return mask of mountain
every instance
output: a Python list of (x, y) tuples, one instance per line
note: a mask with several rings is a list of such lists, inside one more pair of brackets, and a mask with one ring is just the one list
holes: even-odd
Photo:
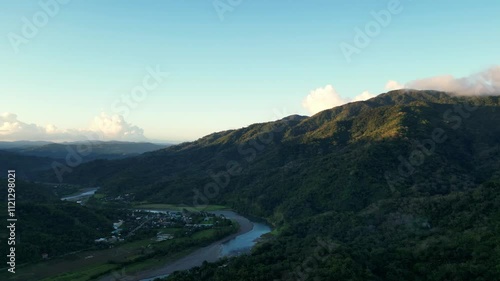
[[(484, 181), (497, 171), (498, 166), (493, 160), (499, 140), (500, 127), (497, 126), (499, 101), (498, 97), (455, 97), (443, 92), (401, 90), (387, 93), (367, 101), (352, 103), (321, 112), (311, 117), (293, 116), (278, 121), (252, 125), (243, 129), (226, 131), (212, 134), (193, 142), (185, 143), (132, 158), (116, 161), (97, 161), (78, 167), (66, 178), (70, 182), (86, 182), (103, 187), (101, 191), (110, 193), (135, 192), (140, 200), (177, 202), (181, 201), (192, 206), (196, 190), (200, 191), (199, 202), (208, 200), (235, 206), (248, 207), (247, 211), (263, 216), (275, 215), (288, 217), (297, 214), (284, 214), (284, 206), (294, 201), (308, 201), (308, 214), (331, 209), (332, 204), (335, 208), (358, 209), (363, 208), (373, 200), (393, 194), (386, 177), (405, 186), (433, 177), (457, 175), (457, 179), (466, 178), (476, 181)], [(425, 157), (425, 165), (420, 165), (410, 177), (401, 177), (398, 172), (400, 164), (399, 156), (406, 157), (424, 141), (431, 138), (435, 127), (445, 131), (447, 139), (443, 144), (435, 144), (435, 152)], [(219, 194), (215, 196), (203, 191), (206, 186), (219, 181)], [(462, 112), (456, 108), (469, 103), (478, 107), (472, 112)], [(305, 197), (296, 198), (297, 193), (305, 193)], [(460, 113), (471, 116), (461, 117)], [(391, 187), (398, 189), (400, 184)], [(325, 198), (331, 199), (327, 204)]]
[[(37, 180), (36, 175), (43, 171), (57, 175), (54, 171), (63, 167), (70, 170), (72, 166), (98, 159), (121, 159), (136, 156), (146, 152), (162, 149), (169, 146), (150, 143), (121, 142), (115, 141), (106, 142), (100, 141), (57, 143), (22, 141), (14, 142), (0, 142), (0, 169), (4, 170), (11, 169), (16, 169), (18, 173), (18, 177), (25, 180)], [(53, 182), (59, 182), (59, 177), (50, 181)]]
[[(121, 160), (98, 160), (80, 165), (64, 181), (102, 186), (99, 192), (110, 194), (134, 193), (136, 200), (163, 203), (184, 203), (188, 205), (223, 204), (242, 212), (265, 218), (277, 228), (276, 235), (258, 248), (251, 255), (173, 275), (168, 280), (321, 280), (497, 280), (500, 272), (500, 151), (500, 98), (496, 96), (480, 97), (460, 97), (437, 91), (398, 90), (383, 94), (367, 101), (351, 103), (323, 111), (311, 117), (293, 116), (280, 120), (212, 134), (195, 141)], [(52, 175), (46, 173), (45, 178), (51, 180)]]
[(169, 145), (161, 145), (150, 143), (123, 142), (113, 141), (106, 142), (105, 141), (94, 141), (59, 143), (41, 143), (41, 145), (36, 145), (36, 143), (13, 142), (9, 148), (8, 143), (0, 144), (0, 147), (8, 147), (7, 151), (13, 152), (24, 155), (64, 159), (67, 155), (74, 154), (81, 154), (83, 162), (87, 162), (97, 159), (116, 159), (134, 156), (147, 152), (161, 149), (166, 147)]
[[(12, 170), (16, 170), (16, 177), (20, 179), (27, 180), (35, 180), (40, 172), (50, 170), (53, 162), (58, 160), (52, 158), (21, 155), (11, 152), (0, 150), (0, 170), (3, 171)], [(6, 175), (0, 175), (0, 179), (6, 177)], [(63, 159), (58, 161), (64, 161)]]
[[(46, 253), (52, 257), (95, 246), (95, 238), (108, 235), (112, 229), (113, 220), (117, 217), (115, 211), (107, 209), (103, 210), (89, 208), (67, 201), (61, 201), (55, 194), (53, 185), (34, 183), (21, 180), (16, 172), (15, 213), (19, 221), (16, 225), (16, 261), (20, 264), (30, 262), (37, 262), (42, 260), (42, 254)], [(7, 210), (7, 192), (4, 192), (1, 196), (0, 208)], [(1, 231), (0, 236), (0, 242), (7, 246), (8, 236), (8, 231)], [(5, 221), (9, 218), (7, 212), (1, 212), (0, 219)]]
[(10, 141), (12, 142), (4, 141), (0, 141), (0, 149), (20, 148), (27, 147), (32, 147), (46, 145), (46, 144), (50, 144), (50, 142), (40, 141)]

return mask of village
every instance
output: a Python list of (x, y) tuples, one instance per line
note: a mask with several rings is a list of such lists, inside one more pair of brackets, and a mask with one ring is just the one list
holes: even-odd
[(102, 237), (95, 239), (95, 243), (104, 247), (112, 247), (114, 243), (150, 238), (155, 241), (159, 242), (176, 238), (190, 236), (199, 231), (212, 228), (227, 226), (232, 224), (231, 220), (227, 219), (222, 215), (217, 217), (215, 214), (204, 212), (172, 211), (138, 210), (130, 210), (124, 217), (113, 223), (113, 229), (108, 237)]

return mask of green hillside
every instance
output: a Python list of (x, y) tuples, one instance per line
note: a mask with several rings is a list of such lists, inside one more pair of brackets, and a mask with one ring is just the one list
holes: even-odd
[[(371, 100), (349, 104), (321, 112), (311, 117), (292, 116), (279, 121), (252, 125), (245, 128), (216, 133), (195, 141), (144, 154), (135, 158), (113, 161), (99, 160), (82, 165), (64, 177), (70, 183), (86, 183), (102, 187), (99, 191), (110, 195), (134, 193), (136, 200), (157, 203), (184, 203), (188, 205), (220, 204), (229, 206), (241, 212), (266, 218), (278, 228), (278, 234), (270, 241), (262, 245), (250, 256), (229, 261), (229, 266), (211, 265), (172, 277), (171, 280), (271, 280), (294, 275), (287, 280), (498, 280), (500, 259), (500, 209), (498, 197), (500, 193), (500, 97), (455, 97), (443, 92), (400, 90), (383, 94)], [(318, 245), (328, 245), (324, 258), (314, 260), (314, 270), (302, 263), (313, 255)]]
[[(46, 170), (51, 169), (51, 166), (54, 161), (59, 161), (64, 163), (64, 160), (60, 160), (46, 157), (40, 157), (24, 155), (20, 155), (16, 153), (0, 150), (0, 170), (5, 172), (8, 170), (15, 170), (18, 172), (16, 174), (18, 178), (26, 180), (33, 180), (37, 178), (37, 175)], [(7, 175), (1, 175), (1, 176), (5, 177)]]
[[(33, 183), (17, 180), (15, 197), (16, 201), (15, 207), (16, 223), (16, 248), (18, 264), (40, 261), (43, 253), (47, 253), (50, 257), (54, 257), (95, 246), (94, 239), (107, 235), (112, 229), (113, 220), (117, 217), (115, 210), (101, 210), (88, 208), (72, 202), (62, 201), (54, 194), (53, 186)], [(0, 230), (1, 253), (7, 253), (8, 228)], [(7, 211), (7, 191), (2, 196), (1, 209)], [(6, 221), (8, 212), (2, 212), (0, 219)]]
[[(330, 210), (359, 210), (376, 200), (399, 193), (440, 193), (447, 192), (426, 188), (407, 188), (434, 178), (467, 179), (472, 182), (479, 183), (498, 175), (497, 163), (500, 128), (497, 124), (500, 117), (498, 97), (472, 98), (462, 98), (452, 97), (444, 93), (431, 91), (394, 91), (365, 102), (353, 103), (321, 112), (311, 117), (293, 116), (279, 121), (252, 125), (243, 129), (220, 132), (202, 138), (194, 142), (181, 144), (133, 158), (116, 161), (99, 160), (81, 166), (64, 176), (66, 181), (102, 186), (101, 192), (115, 194), (134, 192), (138, 199), (161, 203), (183, 203), (190, 205), (208, 200), (212, 203), (225, 204), (262, 216), (275, 216), (278, 223), (281, 218), (295, 216), (287, 205), (302, 205), (300, 216)], [(422, 164), (417, 167), (412, 175), (405, 177), (399, 175), (400, 156), (407, 159), (411, 152), (430, 139), (435, 128), (439, 128), (445, 142), (433, 144), (433, 152), (425, 156)], [(455, 106), (470, 104), (477, 106), (466, 119), (455, 112)], [(216, 196), (206, 186), (217, 182), (221, 183)], [(199, 190), (202, 196), (196, 201), (194, 190)]]

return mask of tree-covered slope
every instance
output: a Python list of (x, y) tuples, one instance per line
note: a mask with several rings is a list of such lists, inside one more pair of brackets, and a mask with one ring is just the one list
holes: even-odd
[(500, 208), (499, 204), (500, 184), (500, 97), (455, 97), (443, 92), (402, 90), (387, 93), (367, 101), (352, 103), (321, 112), (309, 118), (296, 116), (273, 122), (252, 125), (246, 128), (212, 134), (196, 141), (175, 146), (129, 159), (114, 161), (96, 161), (82, 165), (66, 176), (69, 182), (86, 182), (102, 186), (101, 192), (112, 194), (134, 192), (138, 200), (169, 203), (202, 204), (214, 203), (228, 205), (240, 211), (264, 217), (276, 226), (279, 234), (256, 249), (251, 255), (171, 276), (171, 280), (356, 280), (498, 280), (500, 259)]
[[(100, 160), (82, 165), (64, 177), (69, 182), (86, 182), (102, 186), (102, 192), (117, 194), (133, 191), (140, 200), (189, 204), (220, 203), (230, 205), (261, 216), (274, 216), (277, 221), (293, 216), (311, 214), (333, 209), (359, 210), (374, 201), (400, 192), (439, 193), (441, 188), (420, 187), (406, 188), (430, 179), (442, 177), (461, 179), (465, 178), (474, 183), (484, 181), (497, 174), (499, 131), (499, 97), (453, 97), (443, 92), (402, 90), (386, 93), (368, 101), (352, 103), (321, 112), (309, 118), (294, 116), (279, 121), (252, 125), (246, 128), (212, 134), (194, 142), (181, 144), (130, 159), (115, 161)], [(402, 176), (399, 170), (403, 159), (407, 162), (413, 151), (429, 141), (433, 141), (431, 152), (424, 153), (423, 163), (413, 167), (411, 175)], [(431, 139), (436, 128), (445, 140), (438, 143)], [(299, 211), (291, 206), (301, 206)]]
[[(15, 189), (15, 218), (17, 218), (16, 227), (16, 253), (18, 264), (42, 260), (42, 254), (47, 253), (51, 258), (71, 252), (81, 250), (95, 246), (95, 239), (108, 235), (112, 229), (113, 220), (117, 218), (118, 211), (108, 209), (104, 210), (92, 209), (72, 202), (62, 201), (54, 194), (53, 186), (28, 182), (17, 179)], [(7, 254), (9, 248), (7, 242), (9, 235), (8, 228), (0, 230), (1, 252)], [(3, 210), (7, 210), (7, 192), (3, 192), (0, 206)], [(7, 212), (2, 212), (0, 219), (6, 221), (8, 217)], [(0, 178), (4, 183), (8, 181), (4, 178)]]
[[(8, 170), (15, 170), (18, 172), (16, 174), (18, 178), (26, 180), (32, 180), (36, 178), (39, 173), (46, 170), (51, 169), (51, 166), (54, 161), (64, 161), (62, 160), (57, 160), (52, 158), (31, 156), (25, 155), (20, 155), (16, 153), (0, 150), (0, 169), (4, 174)], [(7, 175), (0, 175), (4, 177)]]

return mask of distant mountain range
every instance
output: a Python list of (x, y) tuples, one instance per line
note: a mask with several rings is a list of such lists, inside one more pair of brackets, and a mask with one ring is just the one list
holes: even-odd
[(0, 142), (0, 169), (18, 169), (20, 178), (27, 179), (33, 179), (35, 174), (42, 170), (51, 169), (54, 161), (65, 163), (67, 157), (71, 157), (77, 154), (82, 163), (92, 161), (98, 159), (119, 159), (136, 156), (146, 152), (163, 149), (169, 146), (150, 143), (121, 142), (115, 141), (106, 142), (102, 141), (54, 143), (40, 141), (17, 141), (13, 142)]
[(156, 150), (168, 147), (169, 145), (162, 145), (144, 142), (95, 141), (90, 141), (57, 143), (43, 142), (17, 141), (15, 142), (0, 142), (0, 149), (10, 152), (31, 156), (55, 158), (59, 159), (64, 157), (73, 151), (85, 151), (85, 162), (97, 159), (113, 159), (129, 157)]
[(0, 141), (0, 149), (2, 150), (16, 148), (21, 148), (34, 147), (46, 145), (51, 143), (52, 142), (40, 141)]

